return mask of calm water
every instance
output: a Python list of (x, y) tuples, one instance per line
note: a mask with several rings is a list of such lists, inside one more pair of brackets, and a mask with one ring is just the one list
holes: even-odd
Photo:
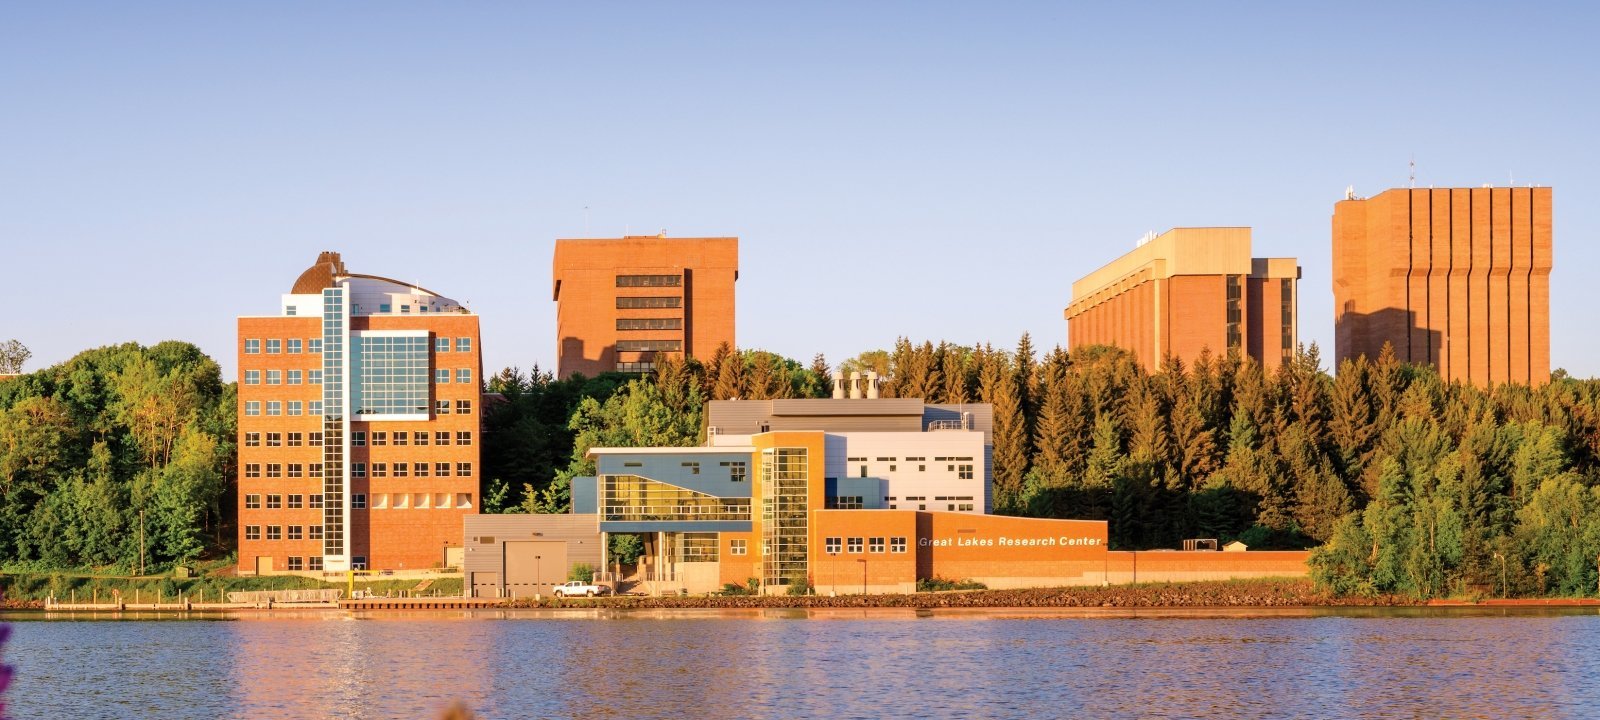
[(970, 612), (858, 611), (640, 612), (607, 615), (490, 612), (363, 616), (285, 613), (208, 621), (145, 620), (53, 621), (17, 617), (6, 661), (19, 666), (19, 679), (8, 698), (12, 718), (431, 717), (451, 700), (462, 700), (482, 717), (1023, 717), (1600, 718), (1600, 615), (1592, 610), (1568, 612), (1378, 611), (1209, 613)]

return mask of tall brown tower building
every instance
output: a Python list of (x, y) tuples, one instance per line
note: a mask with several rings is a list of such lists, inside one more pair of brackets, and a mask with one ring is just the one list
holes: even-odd
[(1391, 189), (1369, 199), (1349, 198), (1336, 204), (1332, 220), (1337, 361), (1361, 355), (1375, 359), (1387, 341), (1401, 361), (1434, 365), (1444, 378), (1485, 385), (1507, 382), (1541, 384), (1549, 380), (1549, 274), (1552, 264), (1551, 188)]
[(275, 315), (238, 318), (239, 568), (240, 573), (321, 572), (354, 569), (424, 569), (447, 563), (452, 552), (460, 552), (463, 516), (478, 512), (481, 373), (478, 316), (455, 301), (408, 282), (348, 272), (338, 253), (324, 252), (281, 298)]
[(738, 239), (734, 237), (702, 238), (669, 238), (662, 236), (627, 236), (615, 239), (557, 239), (553, 262), (553, 298), (557, 303), (558, 377), (565, 378), (578, 372), (591, 377), (605, 371), (650, 372), (660, 352), (708, 359), (721, 343), (735, 344), (735, 283), (738, 277)]
[(1098, 344), (1119, 346), (1132, 352), (1148, 370), (1156, 370), (1168, 354), (1189, 363), (1204, 350), (1220, 355), (1236, 348), (1272, 370), (1293, 354), (1297, 341), (1297, 286), (1301, 271), (1294, 258), (1252, 258), (1250, 228), (1177, 228), (1145, 241), (1135, 249), (1072, 284), (1072, 300), (1064, 313), (1068, 323), (1069, 349)]

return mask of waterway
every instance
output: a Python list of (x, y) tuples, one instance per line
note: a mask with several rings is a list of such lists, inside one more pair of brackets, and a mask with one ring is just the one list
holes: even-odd
[(198, 618), (57, 619), (39, 613), (2, 616), (14, 626), (5, 659), (19, 671), (6, 703), (12, 718), (430, 718), (455, 701), (484, 718), (570, 717), (847, 718), (914, 717), (1007, 718), (1229, 717), (1234, 718), (1600, 718), (1600, 611), (1584, 610), (1346, 609), (1199, 611), (994, 610), (945, 612), (882, 610), (636, 611), (624, 612), (496, 611), (363, 614), (283, 611)]

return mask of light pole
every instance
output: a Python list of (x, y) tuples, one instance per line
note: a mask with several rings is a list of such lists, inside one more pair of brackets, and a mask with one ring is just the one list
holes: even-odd
[(829, 564), (831, 572), (829, 573), (831, 589), (830, 593), (832, 597), (837, 595), (838, 573), (836, 562), (839, 553), (834, 551), (824, 551), (829, 558)]
[(1502, 566), (1502, 598), (1507, 597), (1506, 568), (1506, 558), (1499, 552), (1493, 553), (1493, 558), (1499, 560)]
[(542, 580), (543, 580), (542, 575), (541, 555), (535, 555), (536, 565), (536, 572), (535, 583), (536, 596), (541, 596)]
[(857, 560), (861, 564), (863, 573), (862, 595), (867, 595), (867, 561), (864, 557)]

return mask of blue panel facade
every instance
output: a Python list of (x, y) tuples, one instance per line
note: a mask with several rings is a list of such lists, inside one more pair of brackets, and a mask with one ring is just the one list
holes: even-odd
[[(747, 452), (720, 452), (709, 450), (705, 452), (674, 454), (601, 455), (597, 459), (597, 471), (599, 475), (635, 475), (717, 497), (734, 498), (748, 498), (752, 496), (750, 456)], [(733, 479), (742, 475), (742, 479)]]
[(576, 477), (571, 480), (571, 494), (572, 512), (576, 514), (598, 514), (598, 477)]
[(831, 497), (846, 496), (857, 496), (862, 498), (862, 509), (884, 509), (888, 506), (884, 501), (884, 481), (879, 478), (856, 478), (846, 477), (837, 479), (830, 478), (829, 482), (834, 484), (834, 490)]

